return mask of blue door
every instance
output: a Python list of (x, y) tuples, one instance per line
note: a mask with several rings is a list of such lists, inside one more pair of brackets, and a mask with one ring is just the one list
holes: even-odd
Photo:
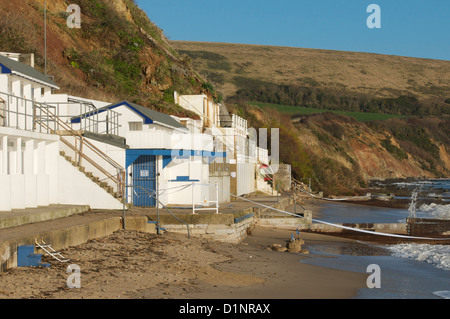
[(132, 165), (133, 196), (133, 205), (139, 207), (156, 207), (156, 200), (154, 196), (156, 196), (156, 156), (152, 155), (141, 155)]

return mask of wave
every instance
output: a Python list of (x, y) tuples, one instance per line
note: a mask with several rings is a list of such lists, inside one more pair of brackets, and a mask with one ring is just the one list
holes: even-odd
[(437, 296), (442, 298), (443, 299), (450, 299), (450, 291), (437, 291), (432, 293)]
[(419, 244), (398, 244), (387, 247), (389, 251), (390, 250), (393, 256), (397, 257), (414, 259), (420, 261), (426, 262), (433, 265), (438, 268), (446, 270), (450, 270), (450, 245), (441, 245)]
[(423, 190), (435, 190), (448, 191), (450, 188), (450, 179), (431, 179), (429, 180), (415, 180), (409, 181), (393, 182), (391, 185), (404, 189), (410, 189), (419, 188)]
[(444, 205), (432, 203), (430, 204), (423, 204), (418, 208), (418, 212), (420, 212), (423, 218), (424, 217), (443, 219), (450, 219), (450, 204)]

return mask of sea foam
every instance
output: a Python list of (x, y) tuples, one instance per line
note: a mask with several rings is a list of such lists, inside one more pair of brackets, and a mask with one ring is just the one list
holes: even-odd
[(441, 245), (419, 244), (400, 244), (387, 247), (391, 252), (393, 256), (404, 258), (409, 258), (429, 263), (433, 265), (438, 268), (441, 268), (446, 270), (450, 270), (450, 245)]
[(450, 205), (444, 205), (432, 203), (430, 204), (423, 204), (418, 208), (418, 212), (420, 212), (422, 217), (436, 218), (441, 219), (450, 219)]
[(437, 291), (432, 293), (434, 294), (434, 295), (439, 297), (443, 299), (450, 299), (450, 291)]

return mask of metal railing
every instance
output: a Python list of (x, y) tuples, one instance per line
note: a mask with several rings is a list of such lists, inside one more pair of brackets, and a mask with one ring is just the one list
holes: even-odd
[(225, 128), (231, 128), (233, 123), (232, 119), (230, 115), (219, 115), (219, 121), (220, 125), (218, 126)]
[(278, 199), (278, 195), (280, 192), (280, 190), (285, 194), (289, 196), (293, 201), (294, 207), (294, 214), (299, 216), (304, 217), (304, 213), (297, 213), (296, 207), (299, 206), (305, 211), (306, 209), (299, 203), (295, 197), (295, 191), (289, 192), (286, 190), (277, 182), (271, 169), (267, 168), (263, 168), (261, 169), (265, 172), (263, 173), (259, 172), (264, 178), (272, 187), (276, 189), (277, 193), (277, 201)]
[(1, 112), (0, 110), (2, 120), (0, 124), (4, 127), (9, 127), (31, 131), (35, 131), (34, 123), (34, 119), (36, 115), (34, 107), (35, 101), (25, 99), (11, 94), (0, 92), (0, 104)]
[[(40, 116), (35, 118), (35, 123), (38, 124), (45, 129), (51, 134), (58, 134), (59, 131), (63, 131), (65, 135), (74, 138), (75, 143), (73, 144), (66, 138), (60, 135), (60, 140), (73, 151), (75, 155), (75, 159), (74, 159), (78, 166), (82, 166), (82, 159), (84, 159), (110, 180), (115, 184), (119, 197), (123, 196), (122, 187), (123, 187), (122, 182), (124, 179), (123, 175), (125, 171), (123, 167), (99, 149), (85, 138), (83, 136), (80, 132), (74, 130), (66, 123), (60, 120), (57, 116), (52, 113), (46, 105), (36, 103), (36, 110), (39, 110), (39, 114), (44, 115), (44, 117)], [(100, 164), (89, 156), (86, 153), (83, 149), (85, 147), (89, 150), (91, 154), (95, 155), (102, 161), (103, 165)], [(105, 168), (104, 164), (107, 164), (114, 169), (115, 174), (112, 173)], [(53, 123), (53, 127), (49, 126)]]
[[(140, 186), (136, 185), (125, 185), (124, 188), (138, 188), (142, 190), (148, 194), (148, 196), (153, 197), (157, 203), (159, 203), (169, 214), (187, 227), (187, 230), (188, 238), (190, 238), (190, 233), (189, 224), (188, 224), (174, 215), (159, 199), (158, 196), (156, 196), (152, 193), (146, 189)], [(159, 217), (159, 212), (158, 210), (157, 223), (157, 231), (159, 235), (160, 222)], [(124, 227), (125, 229), (125, 204), (124, 202), (123, 211)], [(159, 207), (159, 205), (156, 206)]]
[[(119, 121), (120, 114), (112, 110), (104, 110), (105, 115), (103, 120), (99, 119), (98, 113), (97, 109), (93, 103), (69, 98), (67, 102), (40, 102), (0, 91), (0, 126), (6, 126), (31, 131), (37, 131), (33, 125), (35, 117), (43, 117), (43, 114), (37, 114), (35, 110), (35, 104), (45, 105), (47, 108), (52, 109), (52, 113), (64, 122), (69, 124), (71, 119), (76, 116), (80, 116), (80, 122), (76, 124), (71, 124), (72, 128), (76, 127), (77, 129), (99, 134), (109, 134), (118, 135), (120, 126)], [(60, 111), (65, 108), (63, 112)]]
[[(120, 114), (110, 109), (103, 110), (100, 112), (105, 113), (104, 119), (100, 119), (98, 109), (92, 102), (79, 100), (69, 97), (67, 102), (47, 102), (46, 105), (56, 106), (57, 113), (55, 115), (67, 123), (74, 117), (79, 117), (79, 124), (72, 124), (72, 127), (76, 126), (81, 130), (99, 134), (106, 134), (119, 135), (119, 127), (120, 129), (119, 118)], [(65, 106), (73, 109), (71, 110), (67, 109), (66, 114), (62, 116), (60, 109)], [(72, 110), (76, 108), (76, 110)]]
[(6, 126), (6, 101), (4, 99), (0, 98), (0, 127), (2, 126)]
[[(125, 174), (123, 167), (108, 156), (85, 138), (80, 132), (73, 129), (69, 124), (64, 122), (57, 114), (58, 108), (57, 106), (39, 102), (16, 96), (6, 93), (0, 92), (0, 113), (1, 117), (0, 125), (4, 127), (9, 127), (34, 132), (59, 135), (61, 142), (74, 152), (75, 156), (74, 160), (78, 166), (81, 166), (83, 160), (85, 160), (93, 167), (104, 176), (103, 180), (110, 180), (119, 197), (123, 195), (121, 180), (125, 180), (121, 175)], [(69, 137), (73, 139), (75, 143), (69, 142)], [(87, 150), (91, 155), (86, 155)], [(92, 156), (96, 157), (95, 161)]]

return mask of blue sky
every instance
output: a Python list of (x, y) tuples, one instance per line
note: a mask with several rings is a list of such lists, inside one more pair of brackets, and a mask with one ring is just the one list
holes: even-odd
[[(447, 60), (450, 60), (450, 0), (315, 0), (239, 0), (135, 0), (140, 8), (144, 10), (152, 21), (161, 28), (169, 39), (176, 40), (237, 43), (241, 43), (366, 52)], [(381, 10), (381, 28), (369, 29), (366, 22), (371, 13), (365, 12), (369, 4), (378, 4)]]

